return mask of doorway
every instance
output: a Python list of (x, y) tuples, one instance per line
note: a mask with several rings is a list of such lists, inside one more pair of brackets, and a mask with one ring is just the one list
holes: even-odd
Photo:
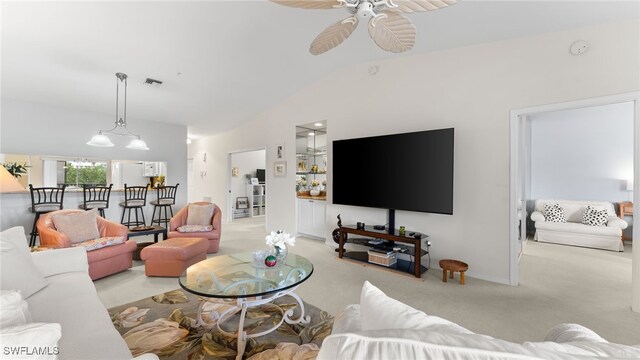
[[(640, 144), (640, 127), (636, 126), (640, 115), (640, 93), (630, 93), (610, 96), (515, 110), (511, 111), (510, 134), (510, 232), (510, 285), (518, 285), (518, 263), (524, 240), (527, 238), (521, 236), (526, 230), (526, 221), (523, 221), (523, 209), (527, 209), (524, 201), (531, 185), (527, 183), (530, 163), (526, 160), (530, 153), (530, 144), (528, 143), (530, 127), (529, 118), (540, 114), (599, 106), (626, 103), (631, 103), (633, 108), (633, 141), (634, 145), (633, 158), (633, 168), (637, 169), (640, 162), (640, 156), (638, 156), (638, 144)], [(640, 250), (634, 248), (632, 266), (632, 307), (634, 311), (640, 312)], [(640, 239), (639, 220), (636, 212), (633, 218), (633, 238)], [(633, 171), (631, 179), (634, 184), (638, 183), (638, 171)], [(638, 203), (639, 195), (633, 191), (634, 202)], [(606, 147), (612, 144), (605, 144)]]
[(260, 149), (241, 151), (229, 153), (228, 163), (229, 165), (228, 208), (232, 210), (228, 214), (228, 222), (239, 221), (242, 219), (253, 219), (262, 218), (263, 222), (267, 214), (267, 183), (265, 174), (266, 172), (266, 148), (260, 148)]

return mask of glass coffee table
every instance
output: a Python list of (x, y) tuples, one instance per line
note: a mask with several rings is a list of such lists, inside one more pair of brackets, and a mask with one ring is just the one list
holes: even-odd
[[(236, 359), (241, 360), (244, 352), (247, 339), (264, 335), (274, 331), (285, 321), (289, 324), (306, 323), (310, 321), (309, 316), (305, 317), (304, 304), (299, 296), (294, 292), (298, 286), (309, 278), (313, 272), (313, 266), (311, 262), (302, 256), (289, 253), (286, 259), (273, 267), (268, 267), (262, 262), (255, 261), (252, 252), (216, 256), (190, 266), (179, 279), (180, 286), (189, 292), (208, 299), (200, 303), (197, 315), (198, 325), (209, 329), (216, 326), (219, 331), (227, 336), (238, 338)], [(255, 333), (249, 334), (243, 329), (248, 308), (263, 305), (268, 303), (280, 310), (281, 320), (271, 328)], [(219, 303), (223, 301), (235, 301), (235, 306), (222, 307), (223, 311), (210, 314), (208, 322), (203, 319), (203, 308), (209, 303)], [(300, 315), (294, 319), (294, 308), (284, 310), (272, 301), (286, 295), (291, 296), (297, 303), (300, 310)], [(240, 311), (237, 333), (228, 332), (220, 327), (228, 320)]]

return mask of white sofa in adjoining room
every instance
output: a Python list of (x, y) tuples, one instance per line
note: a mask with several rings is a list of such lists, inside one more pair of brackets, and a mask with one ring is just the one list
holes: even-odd
[[(77, 247), (29, 253), (28, 243), (22, 227), (17, 227), (0, 232), (1, 269), (3, 302), (7, 293), (13, 293), (22, 303), (26, 302), (26, 310), (19, 314), (20, 322), (2, 323), (0, 327), (0, 339), (4, 346), (19, 344), (48, 351), (50, 356), (34, 357), (40, 359), (51, 359), (56, 351), (58, 359), (84, 360), (101, 359), (134, 359), (125, 341), (114, 327), (108, 312), (99, 298), (95, 287), (89, 275), (86, 250), (82, 247)], [(139, 360), (158, 360), (156, 354), (145, 354), (135, 358)], [(3, 309), (3, 320), (9, 313), (9, 309)], [(6, 359), (25, 358), (23, 354)], [(36, 327), (40, 327), (39, 332), (29, 332)], [(41, 342), (43, 337), (48, 337), (49, 342)]]
[(426, 314), (387, 296), (380, 290), (366, 281), (362, 290), (360, 304), (349, 305), (336, 316), (331, 335), (324, 339), (316, 360), (330, 360), (343, 359), (356, 360), (401, 359), (405, 360), (420, 359), (492, 360), (521, 359), (601, 359), (605, 358), (620, 359), (640, 359), (640, 347), (610, 343), (591, 330), (578, 324), (560, 324), (551, 329), (546, 336), (544, 342), (527, 342), (520, 344), (498, 339), (485, 335), (475, 333), (443, 318)]
[[(535, 210), (530, 217), (535, 223), (536, 231), (534, 239), (541, 242), (553, 243), (601, 249), (616, 251), (624, 251), (622, 239), (622, 232), (628, 225), (625, 221), (617, 217), (613, 204), (609, 202), (593, 201), (542, 200), (535, 201)], [(608, 217), (605, 226), (594, 226), (582, 224), (583, 215), (588, 205), (599, 210), (606, 210)], [(564, 211), (566, 222), (557, 222), (547, 221), (544, 213), (546, 204), (558, 204)]]

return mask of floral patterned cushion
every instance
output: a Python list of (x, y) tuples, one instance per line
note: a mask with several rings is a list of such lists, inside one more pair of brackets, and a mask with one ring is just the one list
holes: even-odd
[(213, 226), (211, 225), (185, 225), (178, 227), (176, 230), (181, 233), (202, 232), (208, 232), (213, 230)]
[(122, 244), (126, 241), (124, 237), (104, 237), (86, 241), (79, 243), (71, 245), (73, 246), (80, 246), (84, 247), (87, 252), (99, 249), (106, 247), (111, 246)]

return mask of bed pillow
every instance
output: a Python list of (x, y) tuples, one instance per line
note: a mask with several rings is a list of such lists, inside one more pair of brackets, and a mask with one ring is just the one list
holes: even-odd
[(592, 226), (606, 226), (609, 215), (606, 209), (599, 210), (589, 205), (588, 205), (583, 213), (582, 224)]
[(47, 281), (42, 274), (36, 267), (31, 256), (28, 245), (28, 241), (25, 235), (23, 227), (14, 227), (0, 233), (0, 290), (19, 290), (23, 298), (27, 298), (47, 285)]
[(566, 223), (566, 218), (565, 211), (559, 204), (555, 203), (556, 204), (544, 204), (544, 217), (547, 222), (553, 222)]
[(31, 316), (28, 310), (28, 303), (22, 299), (20, 292), (15, 290), (0, 290), (0, 328), (4, 328), (17, 325), (21, 325), (31, 321)]
[(214, 211), (214, 204), (189, 204), (188, 207), (187, 225), (200, 225), (202, 226), (211, 225), (213, 215)]
[(51, 214), (51, 218), (57, 230), (58, 231), (68, 236), (69, 239), (72, 244), (76, 244), (85, 241), (95, 239), (100, 237), (100, 235), (97, 224), (97, 210), (90, 210), (92, 211), (87, 211), (68, 213)]
[(427, 329), (443, 333), (473, 334), (472, 332), (448, 320), (435, 316), (430, 316), (399, 301), (391, 298), (384, 294), (380, 289), (365, 281), (361, 294), (360, 309), (362, 330), (403, 329)]

